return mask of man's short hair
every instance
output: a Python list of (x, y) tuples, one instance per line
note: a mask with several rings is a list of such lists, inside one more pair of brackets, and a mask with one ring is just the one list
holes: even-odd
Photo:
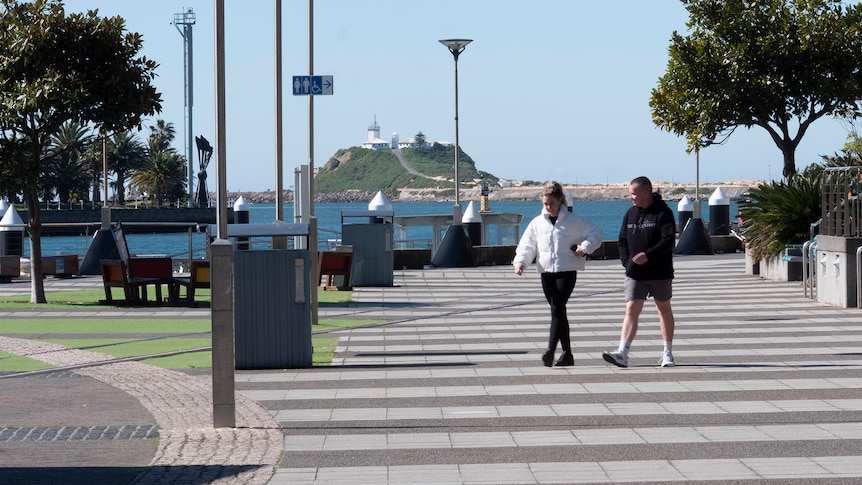
[(652, 184), (649, 178), (645, 176), (640, 176), (633, 179), (630, 184), (642, 189), (649, 189), (650, 192), (652, 192)]

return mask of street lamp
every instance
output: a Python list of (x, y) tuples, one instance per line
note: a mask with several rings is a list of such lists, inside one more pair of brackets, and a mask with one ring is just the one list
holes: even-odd
[(472, 39), (445, 39), (438, 41), (447, 47), (454, 57), (455, 65), (455, 204), (453, 208), (453, 224), (459, 224), (461, 221), (461, 212), (459, 186), (459, 136), (458, 113), (458, 57), (468, 44), (472, 42)]

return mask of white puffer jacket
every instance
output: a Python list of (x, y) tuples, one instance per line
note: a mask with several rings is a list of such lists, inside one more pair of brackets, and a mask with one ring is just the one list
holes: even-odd
[(585, 258), (576, 256), (572, 248), (580, 245), (586, 254), (590, 254), (600, 247), (603, 241), (603, 231), (599, 226), (585, 218), (568, 211), (566, 206), (562, 204), (556, 224), (552, 223), (547, 212), (543, 209), (542, 214), (534, 218), (529, 224), (521, 238), (517, 247), (513, 265), (522, 264), (526, 266), (531, 264), (535, 258), (538, 273), (550, 272), (577, 271), (585, 269)]

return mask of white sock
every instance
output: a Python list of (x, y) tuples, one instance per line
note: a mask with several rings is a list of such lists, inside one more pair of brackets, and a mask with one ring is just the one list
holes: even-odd
[(664, 352), (667, 353), (672, 353), (672, 342), (670, 341), (664, 341)]
[(621, 354), (627, 355), (629, 351), (631, 345), (631, 341), (622, 340), (621, 338), (620, 344), (618, 350)]

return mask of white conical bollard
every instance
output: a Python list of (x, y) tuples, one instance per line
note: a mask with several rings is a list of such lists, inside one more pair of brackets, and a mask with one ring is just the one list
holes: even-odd
[(678, 204), (678, 211), (679, 223), (678, 232), (682, 232), (689, 220), (693, 218), (694, 214), (694, 205), (692, 200), (685, 194)]
[(481, 215), (475, 207), (472, 201), (468, 205), (466, 210), (462, 218), (462, 223), (481, 223), (482, 219)]
[(730, 235), (730, 219), (729, 212), (730, 200), (720, 187), (717, 187), (709, 199), (709, 235)]
[(368, 205), (368, 210), (373, 211), (389, 211), (393, 209), (392, 204), (382, 191), (378, 191), (376, 195)]
[(0, 255), (7, 256), (23, 256), (24, 242), (24, 226), (10, 227), (14, 225), (23, 225), (23, 221), (14, 208), (14, 204), (10, 204), (5, 213), (0, 221)]

